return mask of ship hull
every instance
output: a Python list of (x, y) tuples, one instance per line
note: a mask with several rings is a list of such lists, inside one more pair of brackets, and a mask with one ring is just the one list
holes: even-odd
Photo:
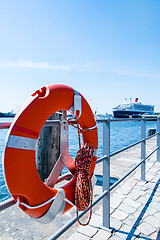
[(112, 112), (114, 113), (113, 114), (114, 118), (135, 118), (142, 117), (140, 116), (147, 112), (143, 111), (134, 111), (120, 110), (116, 110)]

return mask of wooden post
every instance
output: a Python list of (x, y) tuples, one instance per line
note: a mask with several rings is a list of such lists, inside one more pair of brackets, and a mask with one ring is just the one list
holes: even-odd
[[(60, 153), (60, 127), (58, 124), (57, 126), (45, 127), (43, 127), (40, 133), (38, 141), (37, 152), (36, 163), (37, 161), (37, 169), (40, 177), (43, 182), (49, 175), (59, 157)], [(54, 120), (60, 119), (60, 114), (56, 113), (55, 113), (51, 115), (49, 119), (51, 120), (55, 119)]]

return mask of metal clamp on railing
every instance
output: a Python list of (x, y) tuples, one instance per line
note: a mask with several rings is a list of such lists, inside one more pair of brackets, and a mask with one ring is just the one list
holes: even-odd
[(70, 109), (69, 112), (70, 112), (74, 115), (70, 118), (70, 122), (72, 119), (78, 119), (81, 115), (81, 111), (82, 113), (81, 108), (81, 97), (79, 93), (75, 90), (74, 90), (75, 92), (73, 105)]

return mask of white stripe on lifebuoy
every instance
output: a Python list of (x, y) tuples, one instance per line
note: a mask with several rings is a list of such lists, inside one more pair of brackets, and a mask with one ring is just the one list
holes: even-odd
[(24, 137), (17, 136), (11, 135), (10, 135), (8, 139), (7, 146), (7, 147), (12, 148), (27, 150), (36, 150), (37, 142), (37, 140), (35, 139)]

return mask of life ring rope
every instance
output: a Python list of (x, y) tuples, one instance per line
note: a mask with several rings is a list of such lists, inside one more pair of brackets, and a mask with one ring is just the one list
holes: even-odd
[[(79, 145), (79, 149), (81, 149), (81, 146), (80, 133), (84, 133), (82, 132), (86, 131), (90, 132), (89, 131), (97, 130), (97, 123), (95, 126), (88, 128), (85, 127), (83, 128), (80, 127), (80, 123), (79, 125), (77, 118), (74, 122), (73, 124), (71, 121), (72, 118), (71, 118), (67, 120), (68, 124), (69, 124), (75, 128), (78, 129), (78, 135)], [(93, 149), (96, 150), (94, 152), (94, 156), (97, 156), (97, 149)], [(77, 126), (75, 124), (76, 122)]]
[[(37, 209), (41, 207), (43, 207), (49, 203), (53, 201), (54, 204), (54, 201), (56, 197), (57, 196), (53, 197), (49, 199), (43, 203), (35, 206), (31, 206), (26, 203), (25, 203), (21, 201), (20, 200), (18, 196), (17, 198), (17, 202), (16, 203), (18, 206), (21, 205), (28, 209)], [(69, 203), (70, 205), (75, 206), (75, 204), (74, 204), (66, 198), (64, 198), (64, 201)]]
[[(31, 206), (26, 203), (25, 203), (19, 200), (21, 199), (18, 197), (17, 198), (16, 204), (19, 206), (19, 205), (23, 205), (25, 207), (29, 209), (36, 209), (42, 207), (55, 200), (57, 196), (56, 194), (56, 196), (49, 199), (43, 203), (35, 206)], [(93, 188), (94, 188), (94, 186), (96, 181), (95, 177), (96, 178), (94, 174), (93, 174), (91, 179)], [(73, 206), (77, 206), (70, 201), (70, 200), (65, 197), (64, 200), (66, 202)], [(57, 189), (59, 191), (57, 192), (62, 191), (64, 190), (60, 189)]]
[(53, 197), (49, 199), (45, 202), (41, 204), (35, 206), (31, 206), (26, 203), (25, 203), (21, 201), (20, 200), (18, 196), (17, 198), (17, 202), (16, 202), (18, 206), (21, 205), (22, 205), (28, 209), (36, 209), (42, 207), (46, 205), (54, 200), (55, 200), (56, 197)]

